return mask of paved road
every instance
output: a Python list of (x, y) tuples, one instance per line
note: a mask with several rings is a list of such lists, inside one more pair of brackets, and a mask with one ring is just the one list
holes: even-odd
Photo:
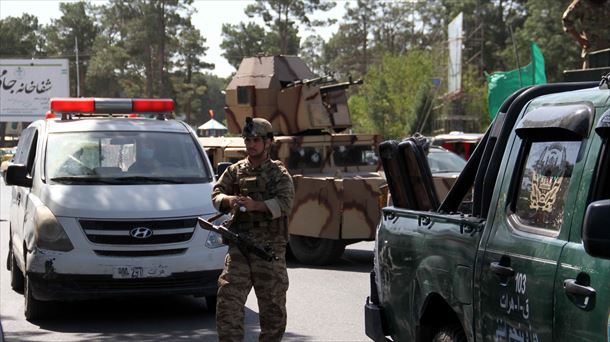
[[(49, 309), (54, 313), (52, 318), (43, 322), (31, 323), (25, 320), (23, 313), (23, 296), (11, 290), (9, 274), (5, 266), (8, 236), (8, 222), (2, 221), (0, 225), (0, 318), (6, 342), (29, 341), (216, 341), (214, 316), (207, 312), (204, 299), (182, 296), (90, 301), (54, 304)], [(305, 267), (293, 262), (289, 263), (290, 287), (288, 293), (288, 327), (283, 341), (318, 341), (322, 342), (339, 341), (352, 342), (369, 341), (364, 332), (363, 304), (369, 290), (368, 273), (372, 266), (372, 241), (351, 245), (339, 263), (331, 267), (317, 268)], [(258, 322), (258, 309), (255, 296), (251, 293), (248, 299), (246, 311), (246, 341), (257, 341), (259, 331)], [(6, 220), (9, 216), (10, 190), (0, 180), (0, 219)]]

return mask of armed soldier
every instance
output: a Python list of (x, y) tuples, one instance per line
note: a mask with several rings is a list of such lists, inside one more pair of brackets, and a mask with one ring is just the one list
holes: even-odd
[(572, 35), (577, 41), (582, 48), (581, 56), (584, 60), (583, 69), (588, 67), (586, 58), (588, 53), (598, 50), (610, 48), (610, 1), (606, 0), (574, 0), (565, 11), (562, 18), (563, 26), (564, 31)]
[(244, 306), (250, 290), (254, 287), (260, 311), (259, 315), (261, 328), (259, 341), (280, 341), (285, 331), (287, 317), (286, 310), (286, 294), (288, 287), (288, 279), (285, 256), (288, 237), (287, 224), (287, 217), (291, 210), (294, 194), (294, 187), (291, 177), (281, 162), (269, 159), (269, 152), (273, 139), (272, 126), (266, 119), (247, 117), (242, 135), (247, 149), (247, 157), (230, 166), (222, 175), (214, 187), (212, 194), (212, 200), (217, 210), (225, 212), (237, 207), (230, 229), (241, 235), (246, 236), (260, 246), (267, 246), (276, 257), (271, 261), (265, 260), (238, 245), (230, 243), (225, 260), (225, 266), (218, 282), (217, 312), (216, 317), (219, 341), (244, 341)]

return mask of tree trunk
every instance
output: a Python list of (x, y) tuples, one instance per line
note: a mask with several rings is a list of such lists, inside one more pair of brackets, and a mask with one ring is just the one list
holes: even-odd
[(158, 60), (158, 80), (157, 78), (158, 86), (158, 95), (165, 96), (165, 90), (163, 86), (164, 73), (165, 53), (165, 25), (166, 27), (165, 18), (165, 0), (159, 1), (158, 16), (158, 32), (159, 44), (157, 60)]

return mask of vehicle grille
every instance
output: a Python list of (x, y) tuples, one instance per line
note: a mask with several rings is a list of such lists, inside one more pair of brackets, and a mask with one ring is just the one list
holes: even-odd
[(134, 251), (112, 250), (93, 250), (96, 254), (101, 256), (122, 257), (137, 257), (154, 256), (173, 255), (182, 254), (186, 252), (187, 248), (182, 248), (178, 249), (171, 249), (153, 250), (149, 250), (139, 251), (141, 250)]
[[(97, 244), (114, 245), (155, 245), (188, 241), (192, 236), (197, 224), (197, 218), (183, 218), (185, 219), (161, 220), (139, 221), (107, 221), (79, 220), (80, 224), (88, 239), (92, 242)], [(152, 233), (149, 237), (143, 238), (138, 238), (134, 237), (129, 233), (136, 228), (148, 228)]]

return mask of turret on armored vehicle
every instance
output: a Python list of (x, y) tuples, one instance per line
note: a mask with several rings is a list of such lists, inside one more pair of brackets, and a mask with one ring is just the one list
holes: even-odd
[[(332, 76), (319, 76), (313, 73), (298, 56), (258, 56), (244, 59), (235, 75), (226, 89), (226, 114), (229, 132), (237, 136), (241, 134), (246, 117), (258, 117), (268, 119), (274, 127), (275, 143), (271, 153), (271, 158), (283, 161), (293, 177), (296, 192), (292, 213), (289, 218), (290, 248), (295, 257), (303, 263), (319, 265), (331, 263), (341, 256), (347, 244), (374, 239), (376, 226), (379, 221), (381, 208), (385, 202), (385, 194), (381, 189), (386, 181), (379, 172), (381, 166), (376, 152), (380, 139), (377, 135), (340, 133), (352, 126), (347, 103), (346, 89), (362, 81), (337, 82)], [(242, 137), (199, 138), (214, 166), (220, 162), (235, 162), (246, 155)]]
[(226, 88), (226, 112), (229, 131), (233, 133), (241, 133), (246, 116), (260, 117), (269, 120), (276, 131), (276, 135), (315, 134), (330, 129), (341, 131), (352, 126), (347, 103), (346, 90), (349, 86), (362, 83), (362, 81), (338, 83), (331, 75), (319, 77), (312, 72), (298, 56), (259, 56), (244, 59), (232, 80)]

